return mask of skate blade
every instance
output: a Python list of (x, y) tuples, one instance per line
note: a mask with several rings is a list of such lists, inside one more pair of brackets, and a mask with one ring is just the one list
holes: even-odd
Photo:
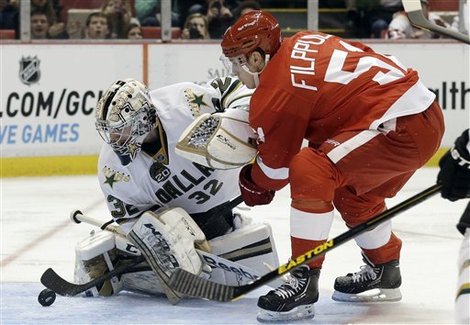
[(314, 318), (314, 304), (304, 305), (296, 307), (289, 311), (285, 312), (278, 312), (260, 309), (257, 316), (257, 321), (261, 323), (283, 323), (301, 321)]
[(399, 287), (395, 289), (373, 289), (357, 294), (349, 294), (336, 291), (333, 293), (332, 298), (333, 300), (343, 302), (387, 302), (400, 301), (402, 297)]

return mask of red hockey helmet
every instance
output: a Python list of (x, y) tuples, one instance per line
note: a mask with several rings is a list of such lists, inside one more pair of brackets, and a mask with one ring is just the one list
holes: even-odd
[(275, 54), (279, 47), (281, 42), (281, 30), (278, 22), (270, 13), (257, 10), (248, 12), (242, 16), (224, 33), (223, 40), (221, 44), (224, 55), (229, 58), (243, 55), (247, 56), (258, 48), (262, 49), (265, 53), (271, 56)]

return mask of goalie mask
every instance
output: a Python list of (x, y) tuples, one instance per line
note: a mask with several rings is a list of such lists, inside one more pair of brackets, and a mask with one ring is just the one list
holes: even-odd
[(102, 139), (111, 146), (123, 165), (128, 165), (137, 155), (141, 149), (142, 144), (146, 136), (156, 127), (157, 121), (156, 110), (151, 101), (146, 86), (137, 80), (131, 79), (117, 80), (105, 93), (98, 102), (95, 114), (95, 126)]

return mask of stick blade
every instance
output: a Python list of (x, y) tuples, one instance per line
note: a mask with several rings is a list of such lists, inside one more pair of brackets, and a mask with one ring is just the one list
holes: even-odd
[(173, 288), (174, 290), (192, 297), (197, 297), (220, 302), (227, 302), (237, 298), (235, 295), (235, 287), (212, 282), (179, 268), (171, 275), (169, 282), (169, 286)]
[(47, 288), (62, 296), (72, 297), (90, 288), (86, 286), (73, 284), (65, 280), (56, 273), (52, 268), (48, 268), (42, 275), (40, 280), (43, 285)]

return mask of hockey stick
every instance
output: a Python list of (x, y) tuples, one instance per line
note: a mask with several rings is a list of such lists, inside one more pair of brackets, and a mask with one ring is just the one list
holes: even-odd
[[(85, 291), (101, 284), (105, 281), (117, 276), (128, 273), (150, 270), (152, 269), (149, 267), (144, 267), (134, 268), (139, 264), (145, 261), (145, 257), (139, 256), (127, 264), (119, 266), (111, 271), (100, 276), (84, 284), (75, 284), (67, 281), (55, 272), (52, 268), (48, 268), (42, 275), (40, 280), (43, 285), (47, 288), (62, 296), (74, 296)], [(86, 216), (79, 210), (74, 210), (70, 215), (71, 220), (78, 224), (84, 222), (101, 228), (102, 224), (99, 220)], [(116, 226), (108, 225), (103, 229), (120, 235), (125, 235)]]
[(118, 235), (126, 237), (125, 236), (125, 235), (117, 226), (107, 223), (104, 224), (99, 220), (84, 214), (79, 210), (73, 210), (70, 215), (70, 219), (75, 223), (79, 224), (83, 222), (97, 227), (103, 230), (109, 231)]
[(48, 268), (42, 275), (40, 280), (43, 285), (47, 288), (62, 296), (74, 296), (101, 284), (105, 281), (110, 279), (113, 277), (128, 273), (150, 270), (152, 269), (150, 267), (140, 268), (133, 268), (146, 260), (144, 256), (140, 256), (128, 263), (129, 264), (122, 265), (84, 284), (77, 284), (68, 282), (55, 272), (52, 268)]
[(226, 302), (235, 300), (257, 288), (271, 281), (288, 272), (294, 268), (307, 263), (354, 238), (358, 235), (373, 228), (386, 221), (429, 198), (440, 191), (442, 185), (436, 184), (382, 213), (330, 240), (323, 244), (316, 247), (280, 266), (276, 269), (262, 276), (258, 279), (246, 285), (238, 286), (229, 286), (213, 282), (203, 279), (181, 269), (177, 269), (170, 278), (169, 285), (175, 290), (190, 296), (198, 297), (221, 302)]
[[(151, 270), (150, 267), (135, 267), (144, 261), (146, 257), (140, 256), (128, 263), (129, 264), (122, 265), (84, 284), (75, 284), (67, 281), (55, 272), (52, 268), (48, 268), (42, 275), (40, 280), (43, 285), (47, 288), (62, 296), (74, 296), (98, 285), (116, 276), (128, 273)], [(98, 220), (83, 214), (80, 210), (73, 210), (70, 216), (71, 220), (78, 224), (84, 222), (102, 228), (102, 223)], [(240, 196), (233, 199), (233, 200), (209, 210), (208, 213), (212, 214), (219, 213), (221, 214), (234, 208), (244, 201)], [(110, 231), (119, 235), (124, 236), (118, 227), (111, 225), (106, 225), (103, 230)]]
[(428, 30), (449, 37), (467, 44), (470, 44), (470, 37), (461, 33), (452, 30), (438, 25), (432, 22), (425, 18), (422, 9), (420, 0), (402, 0), (403, 5), (411, 23), (415, 26), (419, 28)]

